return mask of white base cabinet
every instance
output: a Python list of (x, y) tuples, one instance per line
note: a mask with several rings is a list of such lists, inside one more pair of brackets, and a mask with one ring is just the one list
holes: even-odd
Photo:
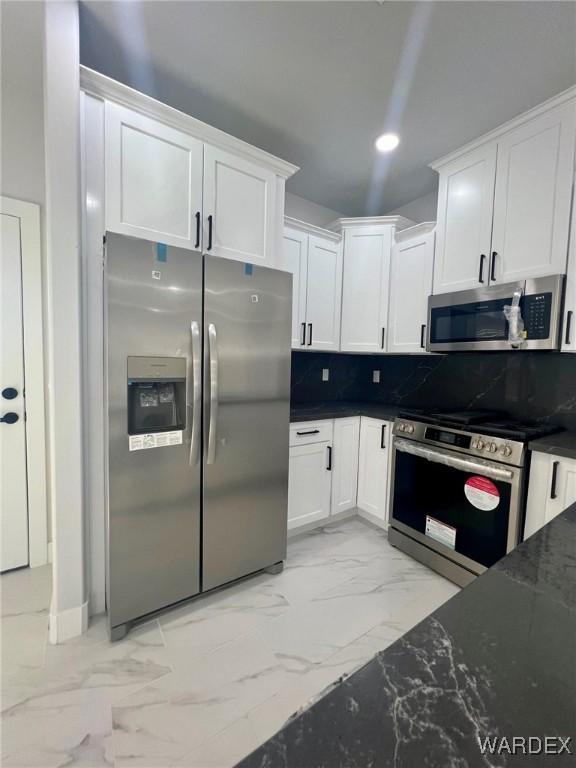
[(529, 489), (523, 538), (526, 539), (534, 533), (576, 501), (576, 460), (543, 453), (533, 452), (532, 456), (529, 483)]
[(360, 512), (365, 514), (373, 522), (383, 527), (387, 527), (388, 517), (388, 504), (391, 445), (392, 433), (392, 423), (362, 416), (360, 427), (359, 466), (357, 505)]
[(331, 421), (293, 423), (290, 428), (288, 509), (288, 530), (323, 521), (330, 517), (332, 477), (331, 462), (333, 427)]
[(338, 419), (334, 421), (334, 431), (332, 459), (332, 489), (331, 514), (337, 514), (352, 509), (357, 505), (358, 468), (360, 423), (360, 417)]

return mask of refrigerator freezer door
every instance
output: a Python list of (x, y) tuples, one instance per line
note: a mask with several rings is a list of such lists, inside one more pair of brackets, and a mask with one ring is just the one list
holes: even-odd
[(194, 252), (109, 233), (106, 240), (107, 304), (109, 479), (107, 604), (111, 629), (118, 633), (118, 626), (200, 592), (200, 534), (201, 466), (199, 445), (191, 443), (192, 434), (200, 442), (201, 399), (202, 257)]
[(205, 257), (205, 326), (204, 400), (205, 404), (203, 518), (203, 590), (208, 590), (283, 560), (286, 552), (291, 341), (291, 295), (292, 277), (288, 273), (219, 258)]

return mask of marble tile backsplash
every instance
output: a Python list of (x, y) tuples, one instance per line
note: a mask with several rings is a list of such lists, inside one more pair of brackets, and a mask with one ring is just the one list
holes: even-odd
[[(341, 400), (378, 402), (415, 408), (490, 409), (505, 412), (517, 419), (554, 424), (576, 430), (576, 355), (565, 353), (530, 352), (512, 353), (456, 353), (444, 355), (368, 355), (292, 352), (292, 402), (296, 404)], [(330, 369), (329, 382), (322, 382), (322, 368)], [(380, 371), (380, 383), (373, 383), (373, 371)]]

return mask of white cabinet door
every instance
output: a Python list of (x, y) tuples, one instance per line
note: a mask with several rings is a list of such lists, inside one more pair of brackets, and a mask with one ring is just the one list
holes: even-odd
[(306, 301), (306, 317), (307, 329), (306, 348), (330, 351), (339, 351), (342, 281), (342, 255), (341, 244), (316, 235), (309, 235)]
[(274, 266), (274, 256), (276, 177), (274, 173), (255, 164), (206, 144), (204, 158), (204, 253), (266, 266)]
[(386, 344), (386, 329), (388, 309), (390, 259), (392, 240), (392, 227), (375, 227), (346, 228), (344, 239), (342, 309), (341, 350), (353, 352), (383, 352)]
[(392, 248), (390, 307), (388, 326), (389, 326), (387, 352), (398, 353), (425, 352), (428, 298), (432, 290), (432, 285), (434, 254), (434, 232), (429, 232), (418, 237), (397, 243)]
[(389, 467), (390, 446), (392, 427), (391, 423), (361, 416), (360, 434), (359, 465), (357, 501), (358, 508), (369, 515), (370, 519), (383, 526), (387, 526), (388, 510)]
[(576, 125), (576, 108), (574, 103), (549, 111), (499, 138), (494, 207), (492, 247), (494, 278), (498, 283), (565, 272), (574, 166), (574, 152)]
[(576, 199), (572, 209), (572, 214), (570, 238), (568, 262), (562, 335), (562, 351), (571, 352), (576, 352)]
[(289, 470), (288, 516), (288, 529), (330, 518), (331, 480), (332, 473), (329, 468), (329, 452), (330, 444), (326, 442), (308, 444), (290, 447)]
[(105, 102), (105, 170), (106, 228), (111, 231), (195, 250), (201, 249), (200, 232), (202, 204), (203, 143), (183, 133), (114, 103)]
[(497, 149), (496, 142), (491, 142), (453, 161), (440, 169), (434, 280), (434, 294), (475, 288), (483, 283), (488, 285), (488, 279)]
[(307, 270), (308, 234), (285, 226), (283, 244), (283, 263), (284, 269), (293, 274), (292, 313), (292, 348), (297, 349), (304, 347), (306, 340), (306, 292)]
[(576, 501), (576, 460), (535, 452), (532, 455), (529, 483), (524, 538), (527, 538), (534, 533)]
[(356, 507), (357, 499), (358, 466), (360, 421), (359, 417), (337, 419), (334, 422), (334, 432), (332, 462), (332, 494), (331, 511), (333, 515)]

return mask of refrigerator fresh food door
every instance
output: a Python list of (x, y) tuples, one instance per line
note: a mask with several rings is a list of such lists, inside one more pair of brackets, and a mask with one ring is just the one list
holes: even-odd
[(204, 426), (203, 553), (203, 589), (208, 590), (283, 560), (286, 553), (290, 382), (292, 276), (287, 273), (221, 258), (205, 258), (204, 374)]
[(202, 256), (188, 250), (108, 233), (106, 239), (107, 341), (109, 476), (107, 605), (112, 635), (120, 635), (119, 626), (200, 592), (201, 413), (202, 317)]

